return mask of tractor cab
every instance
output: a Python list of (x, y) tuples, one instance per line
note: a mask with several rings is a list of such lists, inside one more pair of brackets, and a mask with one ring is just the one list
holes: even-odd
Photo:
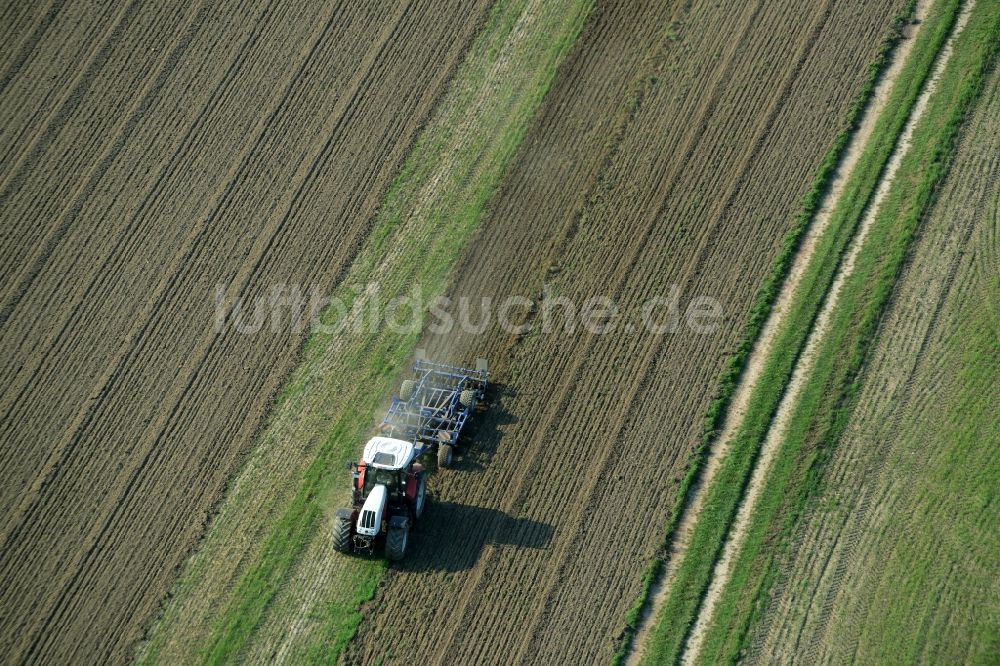
[(371, 554), (374, 550), (376, 540), (384, 537), (386, 556), (396, 561), (405, 555), (410, 527), (422, 515), (426, 494), (426, 478), (421, 464), (414, 462), (421, 452), (413, 443), (388, 437), (378, 436), (370, 439), (365, 447), (362, 460), (353, 466), (352, 508), (338, 510), (335, 523), (334, 544), (338, 551)]
[(388, 470), (399, 470), (408, 465), (417, 456), (418, 451), (412, 442), (389, 437), (377, 436), (371, 438), (366, 445), (363, 454), (363, 462), (377, 469)]
[(354, 484), (355, 494), (361, 493), (361, 499), (368, 497), (374, 488), (380, 485), (385, 487), (389, 501), (405, 501), (408, 490), (413, 495), (414, 488), (408, 488), (415, 483), (417, 475), (422, 472), (422, 466), (413, 462), (419, 456), (419, 451), (411, 442), (380, 436), (371, 438), (365, 447), (362, 459), (354, 468)]

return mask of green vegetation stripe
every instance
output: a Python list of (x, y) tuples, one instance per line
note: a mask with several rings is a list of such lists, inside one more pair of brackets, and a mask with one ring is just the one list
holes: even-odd
[[(811, 187), (803, 199), (800, 211), (792, 227), (783, 239), (781, 249), (756, 297), (736, 352), (729, 358), (721, 376), (715, 398), (705, 416), (705, 425), (700, 446), (685, 474), (665, 529), (666, 539), (660, 552), (668, 553), (683, 507), (691, 500), (688, 496), (707, 457), (709, 448), (721, 430), (724, 418), (753, 346), (760, 334), (787, 277), (806, 231), (832, 181), (835, 169), (872, 96), (879, 75), (887, 65), (888, 57), (901, 38), (903, 26), (912, 20), (917, 2), (911, 0), (903, 13), (896, 18), (876, 58), (868, 67), (868, 77), (858, 97), (852, 105), (847, 126), (836, 138), (833, 144), (823, 157)], [(624, 633), (613, 659), (614, 666), (622, 664), (632, 645), (641, 616), (650, 602), (651, 588), (663, 571), (665, 561), (661, 555), (652, 562), (643, 577), (640, 596), (626, 616)]]
[(813, 370), (809, 376), (749, 528), (747, 539), (734, 565), (733, 574), (720, 599), (701, 654), (702, 663), (734, 662), (745, 647), (751, 624), (759, 618), (765, 597), (776, 576), (777, 548), (787, 546), (786, 539), (819, 485), (823, 466), (844, 431), (860, 385), (860, 370), (871, 349), (876, 330), (925, 212), (929, 210), (954, 155), (960, 127), (982, 92), (983, 84), (1000, 48), (1000, 0), (978, 0), (967, 26), (956, 41), (954, 53), (939, 80), (924, 117), (914, 131), (910, 149), (902, 161), (894, 183), (877, 216), (850, 278), (846, 281)]
[[(959, 0), (940, 0), (932, 10), (877, 122), (871, 138), (847, 183), (806, 272), (751, 398), (743, 426), (734, 438), (730, 450), (710, 488), (691, 541), (652, 632), (645, 656), (646, 663), (673, 663), (679, 659), (684, 640), (693, 623), (749, 477), (759, 449), (816, 316), (833, 281), (839, 262), (856, 230), (912, 109), (958, 14)], [(745, 338), (738, 358), (734, 359), (723, 377), (720, 399), (710, 412), (704, 447), (717, 435), (721, 418), (752, 345), (775, 299), (805, 230), (828, 183), (833, 169), (860, 117), (890, 52), (899, 41), (901, 28), (913, 17), (915, 2), (911, 2), (893, 27), (876, 62), (869, 68), (869, 80), (853, 110), (850, 130), (840, 135), (825, 160), (795, 228), (790, 232), (771, 279), (765, 285), (750, 324), (751, 337)], [(676, 523), (677, 510), (670, 526)]]
[[(556, 68), (580, 35), (593, 0), (571, 0), (546, 4), (528, 24), (529, 34), (517, 36), (512, 49), (503, 49), (529, 4), (528, 0), (498, 0), (430, 123), (422, 133), (385, 198), (375, 228), (351, 270), (353, 276), (332, 295), (351, 308), (357, 297), (355, 280), (379, 275), (382, 292), (376, 296), (383, 306), (392, 296), (405, 295), (414, 284), (419, 284), (426, 303), (443, 291), (451, 268), (485, 210), (555, 76)], [(214, 664), (233, 662), (246, 650), (282, 586), (287, 583), (307, 544), (324, 528), (324, 502), (340, 495), (335, 489), (343, 485), (343, 465), (355, 452), (392, 387), (393, 379), (412, 354), (418, 333), (396, 333), (379, 329), (354, 340), (339, 360), (351, 369), (351, 386), (360, 386), (350, 398), (351, 407), (338, 414), (333, 429), (315, 453), (291, 501), (272, 526), (258, 555), (238, 580), (206, 645), (194, 648), (196, 658)], [(352, 637), (361, 618), (358, 606), (371, 597), (385, 566), (382, 562), (358, 561), (349, 589), (340, 590), (322, 606), (321, 628), (313, 641), (297, 656), (312, 661), (333, 661)], [(517, 67), (517, 74), (493, 92), (493, 103), (477, 110), (491, 115), (476, 124), (480, 131), (460, 134), (459, 130), (473, 108), (482, 79), (503, 59)], [(409, 219), (440, 170), (446, 171), (446, 186), (437, 190), (432, 211), (425, 206), (420, 220)], [(315, 359), (334, 342), (335, 335), (316, 331), (304, 345), (304, 359)], [(306, 373), (296, 371), (278, 399), (278, 406), (306, 391)], [(155, 633), (142, 661), (157, 662), (169, 625)], [(392, 247), (390, 273), (378, 272)], [(342, 313), (331, 310), (323, 315), (328, 322)]]

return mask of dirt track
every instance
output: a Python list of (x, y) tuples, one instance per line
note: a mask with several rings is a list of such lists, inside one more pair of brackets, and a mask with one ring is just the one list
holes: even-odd
[[(913, 624), (913, 640), (929, 661), (976, 662), (976, 650), (991, 649), (967, 638), (976, 622), (989, 622), (987, 609), (995, 606), (995, 578), (988, 572), (993, 557), (975, 554), (996, 537), (953, 539), (960, 512), (951, 505), (958, 497), (927, 497), (935, 470), (952, 443), (932, 436), (958, 398), (969, 340), (956, 332), (972, 317), (962, 310), (989, 307), (996, 299), (1000, 150), (995, 124), (1000, 116), (1000, 70), (995, 70), (967, 127), (940, 197), (929, 215), (881, 328), (850, 423), (826, 471), (822, 498), (799, 526), (773, 596), (756, 629), (750, 660), (758, 664), (792, 660), (813, 663), (838, 663), (846, 660), (881, 661), (888, 646), (874, 641), (881, 620), (898, 604), (923, 621)], [(914, 576), (927, 562), (933, 574), (923, 579), (927, 584), (944, 583), (944, 589), (901, 586), (896, 578)], [(919, 561), (903, 565), (898, 563), (913, 541), (921, 548)], [(963, 450), (948, 476), (960, 478), (972, 452)], [(888, 585), (892, 591), (890, 603), (879, 600)], [(973, 389), (990, 396), (991, 387), (981, 385)]]
[(121, 661), (150, 618), (295, 358), (300, 335), (288, 327), (247, 336), (215, 330), (214, 287), (223, 284), (228, 298), (266, 296), (274, 283), (314, 285), (327, 292), (348, 266), (386, 187), (484, 15), (486, 3), (402, 3), (387, 7), (356, 3), (235, 1), (223, 3), (148, 3), (9, 7), (11, 39), (0, 60), (3, 100), (0, 267), (0, 374), (0, 464), (3, 469), (0, 577), (0, 649), (5, 661)]
[(598, 663), (610, 659), (625, 612), (637, 596), (641, 573), (663, 539), (660, 531), (696, 441), (725, 355), (734, 345), (745, 314), (822, 155), (842, 126), (874, 50), (900, 3), (884, 2), (863, 6), (800, 7), (750, 3), (736, 7), (647, 7), (621, 3), (599, 7), (559, 76), (479, 236), (462, 258), (451, 294), (473, 296), (540, 295), (544, 286), (579, 303), (593, 294), (610, 296), (634, 314), (643, 300), (679, 286), (682, 304), (699, 295), (720, 298), (727, 317), (715, 334), (698, 336), (683, 328), (667, 334), (537, 334), (522, 338), (496, 332), (426, 340), (433, 352), (458, 359), (488, 354), (502, 386), (490, 413), (473, 434), (475, 446), (455, 470), (434, 477), (436, 499), (415, 540), (413, 557), (385, 578), (346, 657), (350, 662), (511, 663)]

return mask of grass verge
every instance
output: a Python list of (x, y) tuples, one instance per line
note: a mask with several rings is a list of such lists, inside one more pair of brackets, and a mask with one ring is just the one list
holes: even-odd
[[(833, 144), (823, 157), (811, 187), (803, 199), (800, 211), (792, 227), (783, 239), (781, 249), (757, 295), (737, 350), (728, 360), (719, 381), (718, 393), (705, 416), (705, 425), (700, 446), (685, 474), (665, 529), (667, 537), (660, 551), (667, 552), (684, 507), (690, 500), (689, 494), (707, 456), (709, 448), (722, 428), (723, 420), (752, 349), (770, 313), (792, 265), (808, 226), (831, 182), (837, 165), (870, 100), (878, 78), (901, 36), (901, 30), (913, 17), (916, 2), (911, 0), (902, 14), (895, 19), (877, 57), (868, 67), (868, 79), (851, 108), (847, 126), (836, 138)], [(613, 659), (614, 666), (623, 663), (632, 645), (640, 618), (650, 602), (650, 592), (656, 580), (662, 573), (665, 561), (662, 555), (652, 562), (643, 577), (640, 596), (626, 616), (625, 629)]]
[[(809, 332), (834, 277), (841, 258), (855, 232), (895, 144), (957, 16), (959, 0), (943, 0), (934, 6), (892, 91), (888, 103), (843, 192), (789, 310), (749, 404), (745, 420), (709, 489), (698, 523), (646, 647), (646, 663), (676, 662), (696, 615), (760, 447)], [(738, 353), (731, 360), (721, 379), (719, 395), (706, 417), (706, 430), (697, 464), (702, 463), (709, 444), (714, 440), (748, 354), (780, 289), (805, 230), (829, 184), (834, 169), (871, 96), (878, 76), (900, 37), (900, 31), (913, 15), (916, 3), (910, 2), (891, 30), (876, 61), (869, 67), (869, 78), (852, 111), (849, 128), (842, 133), (824, 159), (795, 226), (788, 235), (770, 277), (763, 287)], [(679, 501), (667, 529), (671, 535), (683, 505)], [(685, 480), (685, 490), (690, 487), (699, 469), (691, 468)]]
[[(229, 664), (247, 651), (279, 595), (301, 581), (293, 580), (308, 545), (322, 540), (330, 505), (347, 499), (344, 463), (355, 454), (392, 387), (395, 376), (412, 354), (420, 326), (401, 334), (383, 327), (357, 326), (372, 306), (384, 308), (394, 296), (409, 295), (416, 284), (425, 303), (443, 291), (451, 268), (485, 210), (555, 76), (556, 68), (575, 42), (591, 9), (592, 0), (566, 0), (546, 3), (535, 0), (498, 0), (442, 99), (387, 194), (372, 232), (334, 297), (351, 309), (347, 314), (331, 309), (323, 317), (344, 323), (337, 333), (314, 332), (304, 346), (303, 361), (279, 396), (258, 448), (273, 440), (295, 437), (295, 423), (308, 421), (330, 433), (312, 450), (295, 452), (303, 460), (290, 490), (277, 490), (268, 514), (239, 533), (236, 527), (265, 487), (270, 462), (259, 454), (235, 480), (205, 540), (220, 544), (248, 542), (236, 565), (222, 557), (196, 556), (179, 582), (140, 658), (144, 663), (179, 660)], [(360, 620), (359, 605), (371, 596), (385, 567), (383, 562), (343, 558), (338, 583), (324, 590), (311, 614), (309, 638), (293, 654), (312, 661), (334, 660), (352, 636)], [(186, 609), (200, 606), (204, 617), (214, 618), (208, 633), (192, 638), (186, 634), (199, 620), (186, 617)], [(231, 586), (213, 596), (206, 591), (234, 565), (240, 569)], [(378, 284), (376, 292), (358, 292), (357, 285)], [(198, 602), (201, 594), (212, 601)], [(285, 451), (295, 451), (294, 441)]]
[[(1000, 0), (979, 0), (931, 99), (922, 122), (916, 127), (909, 152), (903, 159), (895, 181), (876, 218), (850, 278), (845, 283), (812, 372), (807, 381), (751, 523), (744, 546), (734, 564), (732, 576), (717, 605), (716, 612), (701, 653), (702, 663), (734, 662), (745, 648), (749, 628), (760, 615), (768, 591), (776, 576), (777, 553), (819, 485), (824, 463), (845, 429), (860, 385), (860, 372), (911, 243), (953, 157), (961, 124), (981, 94), (982, 86), (1000, 44)], [(952, 2), (940, 6), (950, 13)]]

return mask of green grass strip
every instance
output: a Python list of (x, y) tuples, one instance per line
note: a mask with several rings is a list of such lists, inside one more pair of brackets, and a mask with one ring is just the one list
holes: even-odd
[[(443, 195), (401, 255), (393, 257), (394, 267), (389, 285), (402, 295), (411, 285), (420, 283), (425, 303), (444, 290), (451, 267), (477, 224), (554, 78), (558, 65), (578, 38), (592, 5), (592, 0), (569, 0), (543, 8), (547, 21), (533, 25), (536, 32), (519, 43), (520, 53), (504, 52), (502, 47), (528, 3), (524, 0), (499, 0), (470, 50), (471, 55), (459, 70), (443, 103), (454, 107), (439, 111), (420, 138), (387, 195), (379, 221), (358, 261), (376, 265), (402, 226), (402, 220), (437, 166), (454, 160), (455, 185)], [(239, 579), (206, 647), (199, 651), (202, 661), (213, 664), (232, 663), (241, 655), (266, 617), (267, 611), (308, 544), (323, 527), (323, 504), (344, 482), (343, 463), (355, 453), (390, 391), (398, 369), (404, 367), (417, 341), (417, 335), (399, 335), (378, 331), (351, 349), (352, 378), (364, 389), (355, 393), (351, 408), (340, 414), (328, 438), (322, 443), (291, 501), (272, 528), (259, 555)], [(353, 635), (360, 620), (359, 604), (371, 597), (385, 565), (380, 562), (362, 562), (356, 584), (322, 609), (324, 629), (302, 656), (312, 661), (334, 660)], [(499, 90), (486, 130), (468, 138), (453, 133), (466, 117), (464, 111), (474, 103), (481, 80), (499, 58), (516, 58), (526, 75)], [(305, 345), (305, 357), (314, 357), (330, 344), (330, 336), (316, 332)], [(279, 398), (279, 403), (306, 389), (298, 372)], [(157, 661), (157, 647), (154, 643), (145, 655), (145, 661)], [(346, 285), (336, 295), (348, 303), (352, 296)], [(351, 267), (363, 274), (366, 267)]]
[(911, 243), (953, 157), (961, 125), (979, 97), (1000, 43), (1000, 0), (979, 0), (931, 99), (926, 114), (914, 131), (911, 147), (901, 164), (894, 183), (880, 210), (850, 278), (846, 282), (812, 371), (752, 520), (747, 539), (735, 563), (733, 574), (721, 597), (701, 654), (702, 663), (734, 662), (747, 646), (750, 625), (759, 618), (767, 593), (777, 574), (778, 550), (785, 547), (793, 527), (820, 484), (824, 463), (846, 428), (860, 384), (860, 374)]
[[(690, 499), (688, 495), (706, 460), (709, 449), (723, 426), (723, 420), (754, 344), (759, 336), (786, 279), (809, 224), (830, 184), (836, 167), (872, 96), (878, 77), (886, 65), (887, 59), (901, 37), (901, 29), (913, 16), (916, 0), (911, 0), (903, 14), (896, 18), (877, 57), (868, 67), (868, 78), (850, 110), (847, 128), (838, 135), (820, 162), (820, 167), (809, 190), (803, 199), (800, 211), (792, 227), (783, 238), (781, 249), (756, 297), (736, 352), (729, 358), (719, 380), (719, 387), (706, 415), (701, 443), (685, 474), (665, 529), (666, 539), (660, 550), (664, 553), (668, 551), (683, 509)], [(643, 577), (639, 597), (626, 615), (625, 628), (612, 662), (613, 666), (623, 663), (631, 648), (641, 617), (651, 600), (650, 595), (653, 585), (664, 570), (665, 561), (662, 556), (653, 560)]]
[[(762, 442), (841, 259), (855, 231), (913, 107), (958, 14), (959, 0), (942, 0), (936, 4), (920, 32), (909, 59), (904, 66), (870, 140), (851, 175), (798, 289), (748, 406), (746, 417), (710, 488), (689, 545), (653, 630), (645, 654), (645, 663), (672, 663), (678, 661), (685, 639), (693, 623), (747, 483)], [(775, 299), (803, 235), (832, 176), (832, 172), (866, 106), (877, 80), (900, 36), (900, 30), (914, 13), (915, 3), (911, 2), (888, 36), (876, 61), (869, 67), (869, 79), (853, 110), (850, 128), (839, 136), (826, 156), (795, 227), (786, 238), (783, 250), (752, 314), (747, 336), (723, 376), (720, 396), (709, 413), (703, 449), (717, 435), (723, 415), (751, 348)], [(680, 507), (671, 519), (671, 530), (675, 527)], [(697, 469), (687, 475), (692, 481)]]
[[(667, 537), (660, 552), (668, 551), (684, 506), (690, 499), (688, 495), (704, 463), (711, 445), (723, 426), (723, 419), (733, 397), (738, 381), (744, 370), (751, 350), (760, 333), (784, 283), (808, 226), (832, 180), (835, 169), (872, 96), (878, 77), (886, 65), (887, 59), (899, 41), (902, 27), (911, 20), (915, 9), (915, 0), (911, 0), (906, 9), (894, 22), (876, 58), (868, 67), (868, 78), (849, 112), (847, 128), (840, 133), (821, 161), (819, 169), (809, 190), (803, 199), (800, 211), (791, 229), (787, 232), (769, 273), (758, 293), (736, 352), (729, 358), (719, 380), (717, 395), (706, 414), (702, 441), (685, 474), (665, 529)], [(662, 573), (665, 561), (661, 555), (652, 562), (643, 577), (640, 596), (626, 616), (626, 626), (613, 660), (615, 666), (624, 662), (637, 631), (640, 618), (650, 601), (650, 591), (658, 576)]]

